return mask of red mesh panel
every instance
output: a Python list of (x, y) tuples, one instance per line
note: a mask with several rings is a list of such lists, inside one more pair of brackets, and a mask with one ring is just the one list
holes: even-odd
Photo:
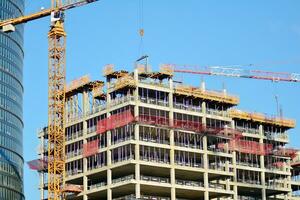
[(128, 110), (117, 114), (112, 115), (109, 117), (105, 119), (99, 120), (97, 124), (97, 133), (100, 134), (101, 134), (109, 130), (124, 126), (134, 121), (134, 117), (131, 112), (132, 111)]
[(284, 166), (284, 162), (277, 162), (273, 163), (273, 166), (280, 168)]
[(83, 144), (83, 157), (87, 157), (93, 155), (97, 153), (99, 144), (99, 139), (98, 139), (96, 140), (95, 140), (88, 142), (85, 144)]
[[(272, 144), (263, 144), (253, 141), (242, 140), (236, 139), (234, 139), (230, 141), (228, 145), (228, 149), (232, 151), (235, 151), (243, 153), (261, 155), (267, 155), (272, 153), (273, 148)], [(225, 144), (223, 143), (219, 144), (218, 143), (218, 148), (224, 149), (225, 148)]]
[(37, 160), (33, 160), (28, 162), (27, 163), (30, 169), (40, 171), (46, 170), (47, 168), (47, 161), (40, 159), (35, 159)]
[(75, 193), (79, 193), (83, 191), (83, 186), (81, 185), (67, 184), (65, 184), (63, 191), (66, 192)]
[(274, 151), (274, 155), (287, 157), (291, 157), (292, 159), (296, 157), (297, 155), (297, 151), (296, 149), (286, 148), (280, 148), (275, 150)]
[(145, 115), (139, 115), (138, 120), (140, 122), (147, 123), (145, 124), (157, 125), (161, 125), (168, 126), (169, 124), (169, 119), (165, 117), (159, 116), (147, 115), (143, 114)]
[(101, 120), (99, 120), (97, 124), (97, 132), (98, 134), (102, 134), (102, 133), (106, 132), (107, 120), (107, 118)]
[(194, 121), (178, 120), (175, 119), (174, 122), (174, 128), (178, 128), (188, 130), (190, 131), (201, 132), (203, 131), (203, 127), (202, 123)]

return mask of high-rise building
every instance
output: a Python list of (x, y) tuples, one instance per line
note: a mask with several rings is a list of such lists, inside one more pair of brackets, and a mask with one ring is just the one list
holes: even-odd
[[(282, 199), (289, 200), (299, 200), (300, 182), (299, 158), (295, 149), (285, 147), (288, 142), (288, 135), (287, 131), (295, 126), (295, 122), (289, 119), (269, 117), (262, 114), (245, 112), (237, 109), (239, 98), (229, 94), (225, 91), (211, 91), (206, 89), (204, 84), (199, 87), (186, 86), (173, 81), (172, 73), (168, 68), (162, 67), (160, 72), (149, 72), (146, 67), (137, 67), (133, 73), (125, 71), (115, 71), (109, 66), (105, 68), (106, 90), (102, 81), (91, 81), (86, 77), (74, 81), (67, 87), (66, 96), (66, 127), (65, 138), (66, 166), (65, 189), (69, 192), (66, 199), (79, 200), (129, 200), (136, 199), (159, 200), (207, 200), (211, 199), (258, 200)], [(41, 172), (41, 199), (48, 199), (43, 190), (47, 188), (47, 127), (39, 132), (41, 146), (39, 154), (41, 158), (35, 167)]]
[[(23, 59), (24, 55), (23, 50), (23, 25), (18, 25), (15, 32), (7, 33), (0, 32), (0, 199), (11, 200), (20, 200), (24, 199), (23, 188), (23, 138), (22, 134), (23, 128), (22, 112), (23, 100), (23, 86), (22, 82), (23, 70)], [(24, 9), (24, 0), (0, 0), (0, 16), (1, 20), (15, 17), (23, 15)]]

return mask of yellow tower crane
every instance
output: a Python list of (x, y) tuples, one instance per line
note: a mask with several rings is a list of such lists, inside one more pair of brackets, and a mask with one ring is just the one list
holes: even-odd
[(66, 33), (64, 29), (64, 11), (98, 1), (99, 0), (51, 0), (51, 8), (32, 14), (2, 21), (0, 22), (0, 26), (3, 32), (10, 32), (15, 31), (15, 25), (21, 24), (51, 15), (51, 26), (48, 36), (49, 43), (48, 54), (49, 54), (48, 67), (48, 200), (58, 200), (63, 198), (65, 169), (65, 100), (66, 66)]

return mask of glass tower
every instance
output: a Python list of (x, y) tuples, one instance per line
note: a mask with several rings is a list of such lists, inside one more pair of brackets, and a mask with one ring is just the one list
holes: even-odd
[[(18, 25), (15, 32), (7, 33), (0, 32), (0, 199), (11, 200), (25, 200), (23, 192), (23, 146), (22, 137), (23, 123), (22, 119), (23, 91), (22, 79), (23, 73), (23, 25)], [(23, 15), (24, 9), (24, 0), (0, 0), (0, 20), (16, 17)]]

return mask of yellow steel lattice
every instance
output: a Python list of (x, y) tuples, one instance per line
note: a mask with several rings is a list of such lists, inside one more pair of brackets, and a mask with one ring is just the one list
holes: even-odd
[(57, 21), (54, 26), (52, 26), (48, 34), (49, 44), (49, 58), (48, 81), (48, 151), (48, 200), (57, 200), (61, 199), (63, 195), (62, 190), (64, 184), (65, 164), (65, 153), (64, 149), (65, 135), (64, 130), (65, 120), (64, 116), (65, 112), (65, 97), (66, 67), (65, 58), (66, 52), (65, 50), (66, 34), (64, 30), (63, 24), (61, 21)]

